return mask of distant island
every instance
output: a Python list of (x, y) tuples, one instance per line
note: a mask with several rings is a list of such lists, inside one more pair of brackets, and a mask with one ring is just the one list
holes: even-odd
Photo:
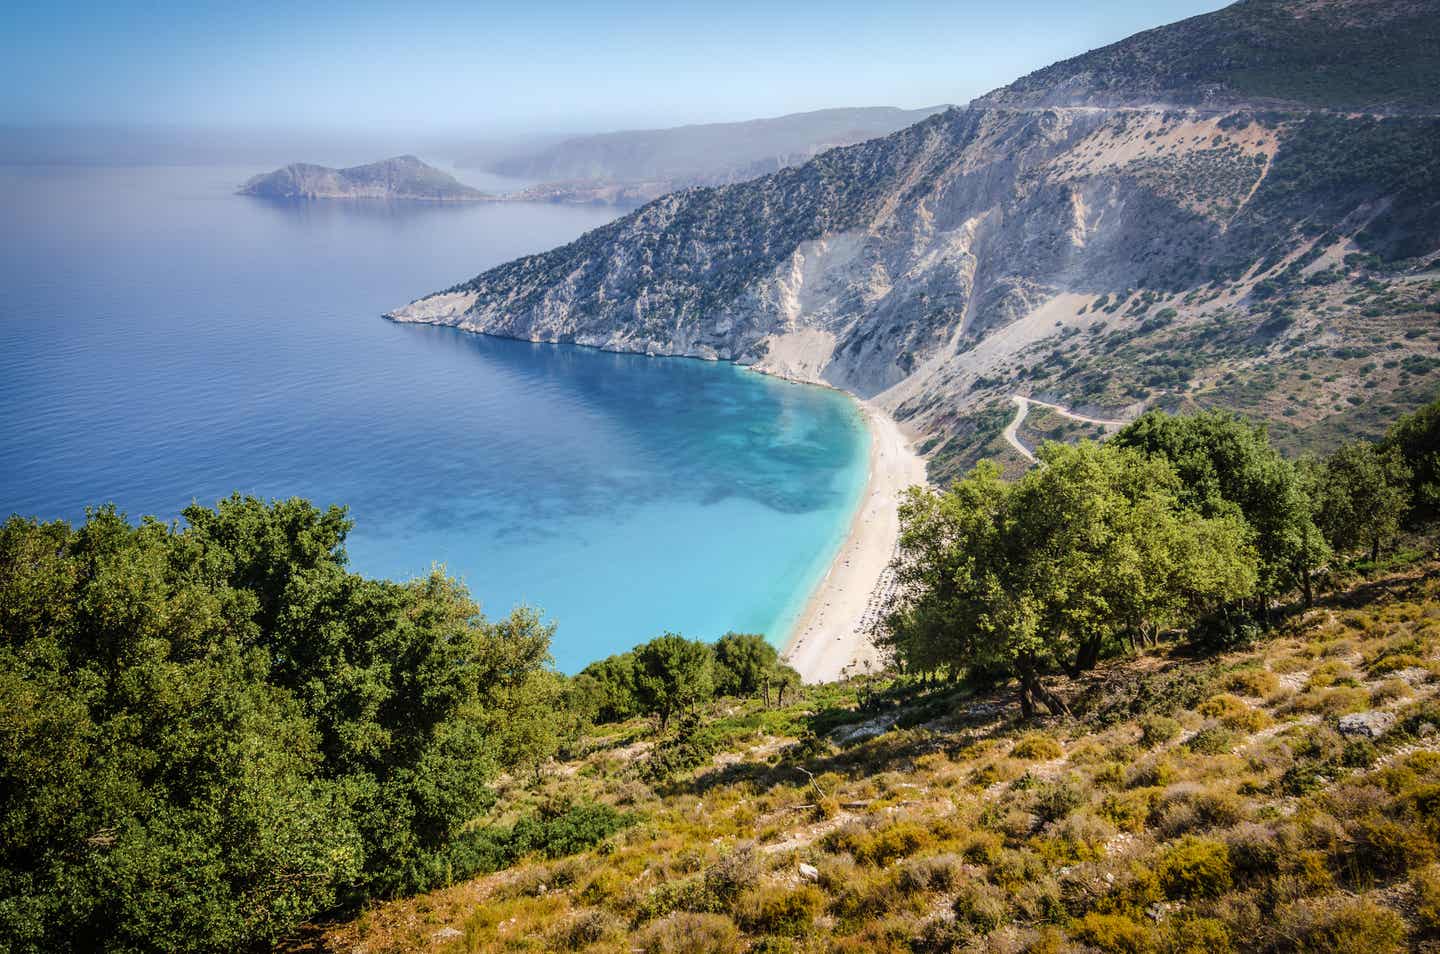
[(429, 165), (411, 154), (367, 164), (340, 169), (305, 163), (294, 163), (273, 172), (252, 177), (238, 190), (238, 194), (274, 198), (301, 199), (371, 199), (437, 201), (487, 201), (496, 197), (465, 185), (446, 173)]

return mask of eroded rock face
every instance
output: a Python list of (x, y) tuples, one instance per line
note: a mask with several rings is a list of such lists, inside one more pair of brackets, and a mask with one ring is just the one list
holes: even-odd
[[(1183, 108), (1152, 102), (1163, 86), (1142, 81), (1153, 38), (1147, 32), (1110, 57), (1128, 76), (1121, 106), (1094, 92), (1093, 64), (1080, 62), (986, 98), (982, 106), (945, 112), (882, 139), (833, 150), (803, 164), (743, 184), (675, 192), (553, 251), (517, 260), (390, 313), (395, 320), (442, 323), (480, 332), (535, 341), (573, 342), (613, 350), (734, 360), (795, 378), (822, 381), (874, 398), (923, 435), (954, 433), (957, 412), (997, 395), (995, 380), (1024, 387), (1020, 354), (1033, 366), (1073, 350), (1068, 338), (1093, 329), (1102, 304), (1156, 299), (1181, 322), (1209, 320), (1285, 269), (1340, 261), (1354, 251), (1390, 260), (1434, 254), (1440, 247), (1440, 164), (1433, 160), (1440, 122), (1426, 117), (1387, 119), (1313, 111), (1259, 114), (1233, 86), (1218, 110), (1213, 97)], [(1295, 21), (1295, 3), (1267, 0), (1245, 4), (1248, 20)], [(1217, 15), (1163, 28), (1185, 36), (1230, 23)], [(1035, 93), (1049, 82), (1063, 106)], [(1325, 19), (1316, 30), (1359, 29)], [(1272, 315), (1242, 315), (1258, 327)], [(1146, 313), (1129, 307), (1116, 321)]]
[(1340, 717), (1337, 723), (1337, 731), (1343, 736), (1376, 739), (1382, 736), (1395, 724), (1395, 714), (1383, 711), (1366, 711), (1368, 712), (1353, 713)]

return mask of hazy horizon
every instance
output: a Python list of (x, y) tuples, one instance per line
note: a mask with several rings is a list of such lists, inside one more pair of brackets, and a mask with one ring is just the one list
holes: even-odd
[(211, 149), (306, 142), (406, 149), (742, 120), (836, 107), (957, 105), (1036, 68), (1142, 30), (1223, 6), (1214, 0), (1127, 0), (1079, 5), (1052, 0), (980, 0), (951, 4), (906, 0), (883, 6), (847, 2), (774, 8), (751, 2), (705, 2), (674, 11), (650, 0), (637, 0), (598, 8), (571, 3), (464, 6), (444, 2), (399, 9), (376, 3), (296, 10), (265, 2), (237, 11), (211, 3), (126, 9), (86, 3), (16, 4), (0, 14), (0, 125), (10, 141), (26, 137), (190, 138)]

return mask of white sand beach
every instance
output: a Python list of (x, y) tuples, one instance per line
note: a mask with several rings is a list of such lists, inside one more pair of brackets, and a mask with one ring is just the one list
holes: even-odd
[(889, 569), (899, 535), (898, 504), (905, 488), (926, 482), (924, 463), (892, 417), (862, 401), (861, 407), (871, 434), (868, 481), (863, 501), (853, 519), (848, 535), (823, 579), (814, 590), (785, 647), (784, 658), (809, 683), (838, 680), (847, 668), (853, 673), (879, 658), (870, 637), (894, 581)]

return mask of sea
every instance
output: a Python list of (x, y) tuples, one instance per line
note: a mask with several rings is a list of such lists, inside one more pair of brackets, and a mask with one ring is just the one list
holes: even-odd
[(513, 258), (565, 244), (624, 210), (533, 203), (453, 204), (271, 201), (234, 195), (237, 185), (265, 166), (64, 164), (0, 166), (0, 516), (83, 521), (87, 507), (112, 502), (131, 518), (175, 519), (191, 501), (209, 505), (233, 492), (345, 505), (355, 525), (346, 547), (354, 571), (405, 580), (441, 567), (462, 581), (490, 618), (527, 604), (555, 623), (554, 664), (567, 673), (668, 631), (708, 640), (730, 631), (761, 633), (780, 645), (844, 539), (866, 482), (869, 434), (852, 399), (836, 391), (778, 380), (725, 363), (616, 354), (385, 322), (382, 312)]

